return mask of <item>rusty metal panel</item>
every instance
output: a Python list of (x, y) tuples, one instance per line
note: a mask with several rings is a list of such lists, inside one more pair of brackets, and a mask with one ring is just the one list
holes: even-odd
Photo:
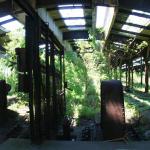
[(123, 87), (120, 81), (114, 80), (110, 80), (112, 81), (102, 81), (101, 84), (101, 123), (103, 136), (104, 140), (109, 140), (116, 139), (124, 137), (125, 133), (125, 117), (124, 104)]

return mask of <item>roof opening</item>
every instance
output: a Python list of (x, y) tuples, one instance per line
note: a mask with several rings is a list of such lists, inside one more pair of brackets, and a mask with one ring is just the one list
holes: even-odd
[[(59, 5), (58, 7), (62, 9), (59, 9), (60, 15), (61, 13), (62, 18), (66, 18), (64, 21), (64, 22), (66, 25), (67, 26), (73, 26), (77, 25), (78, 26), (82, 25), (82, 26), (86, 24), (85, 20), (84, 18), (82, 19), (72, 19), (70, 20), (69, 18), (76, 17), (84, 17), (84, 9), (83, 11), (82, 5), (78, 4), (80, 5)], [(78, 8), (78, 6), (81, 6), (81, 8)], [(67, 19), (68, 18), (68, 21)]]
[[(134, 15), (130, 14), (132, 15), (129, 15), (128, 19), (126, 21), (127, 23), (131, 23), (143, 26), (145, 26), (145, 27), (149, 25), (150, 23), (150, 18), (143, 17)], [(133, 32), (140, 33), (143, 29), (144, 28), (140, 28), (132, 26), (127, 25), (123, 25), (122, 29), (125, 30)], [(149, 15), (150, 17), (150, 13), (145, 12), (136, 10), (132, 10), (132, 12), (135, 12), (141, 14)]]
[[(13, 31), (20, 28), (23, 28), (23, 24), (22, 24), (16, 19), (14, 17), (10, 15), (6, 15), (8, 16), (1, 17), (0, 20), (1, 26), (1, 30), (5, 31), (6, 32)], [(11, 20), (9, 19), (13, 19), (14, 18), (14, 20)], [(4, 22), (7, 21), (9, 22)]]
[(102, 28), (103, 26), (105, 33), (106, 37), (107, 37), (111, 24), (112, 23), (115, 10), (115, 8), (113, 7), (97, 6), (96, 11), (97, 9), (96, 18), (96, 28)]

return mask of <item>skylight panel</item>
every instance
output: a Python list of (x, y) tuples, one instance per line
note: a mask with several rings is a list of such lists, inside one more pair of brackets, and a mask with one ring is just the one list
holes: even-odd
[(84, 17), (84, 13), (83, 9), (77, 8), (79, 9), (61, 9), (63, 10), (60, 9), (59, 11), (62, 17), (63, 18), (76, 17)]
[[(58, 8), (59, 6), (59, 11), (62, 17), (62, 18), (66, 18), (79, 17), (84, 17), (84, 11), (81, 4), (76, 4), (78, 5), (59, 5)], [(64, 22), (66, 26), (73, 26), (80, 25), (78, 26), (82, 25), (85, 25), (86, 23), (85, 19), (75, 19), (69, 20), (71, 19), (65, 19)], [(80, 7), (81, 5), (81, 8), (75, 8), (78, 6)], [(74, 29), (72, 28), (67, 28), (70, 29)]]
[(141, 28), (136, 27), (127, 25), (123, 25), (122, 29), (125, 30), (133, 32), (135, 32), (139, 33), (141, 30)]
[(23, 28), (23, 26), (20, 22), (16, 20), (17, 21), (12, 21), (8, 23), (2, 25), (2, 27), (9, 31), (13, 31), (20, 28)]
[(11, 15), (8, 15), (0, 18), (0, 22), (3, 22), (13, 18)]
[(148, 18), (141, 17), (133, 15), (129, 15), (129, 16), (126, 22), (131, 23), (137, 24), (139, 25), (148, 26), (146, 25), (150, 24), (150, 19)]
[(96, 25), (97, 28), (104, 27), (105, 23), (105, 18), (106, 20), (105, 16), (106, 18), (107, 7), (99, 6), (97, 8), (97, 13), (96, 20), (97, 18)]
[(114, 7), (97, 6), (96, 9), (97, 13), (96, 11), (96, 28), (104, 28), (105, 34), (105, 38), (106, 38), (109, 32), (111, 25), (111, 24), (113, 20), (115, 9)]
[(75, 6), (74, 7), (78, 6), (82, 6), (82, 4), (78, 4), (72, 5), (74, 4), (70, 4), (68, 5), (61, 5), (57, 6), (60, 8), (69, 7)]
[[(127, 23), (131, 23), (143, 26), (148, 26), (150, 23), (150, 19), (148, 18), (138, 16), (134, 15), (129, 15), (128, 19), (126, 21)], [(133, 32), (139, 33), (144, 29), (136, 27), (127, 25), (123, 25), (122, 29), (125, 30)], [(142, 14), (150, 15), (150, 13), (145, 12), (136, 10), (132, 10), (132, 12), (136, 12)]]
[(64, 20), (65, 24), (68, 26), (81, 25), (85, 25), (86, 24), (84, 19), (77, 19), (73, 20)]
[(68, 27), (69, 30), (85, 30), (87, 28), (85, 27)]
[(136, 10), (133, 9), (132, 12), (134, 12), (142, 14), (149, 15), (150, 17), (150, 13), (148, 12), (147, 12)]

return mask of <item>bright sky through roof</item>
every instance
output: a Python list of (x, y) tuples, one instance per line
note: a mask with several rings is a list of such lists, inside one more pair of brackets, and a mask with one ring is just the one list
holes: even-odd
[[(84, 17), (84, 10), (81, 8), (76, 8), (76, 6), (83, 6), (81, 5), (61, 5), (57, 7), (61, 8), (60, 10), (59, 8), (60, 15), (61, 13), (62, 18), (66, 18), (77, 17)], [(69, 20), (64, 20), (64, 22), (67, 26), (80, 25), (84, 25), (86, 24), (85, 19), (77, 19), (71, 20), (67, 19)], [(74, 8), (69, 9), (66, 7), (70, 7), (70, 6)], [(66, 8), (68, 9), (65, 9)]]
[[(129, 15), (129, 16), (126, 22), (128, 23), (139, 24), (137, 25), (148, 26), (150, 23), (150, 19), (149, 18), (141, 17), (133, 15)], [(123, 25), (122, 29), (125, 30), (129, 31), (134, 32), (140, 33), (143, 29), (136, 27), (127, 25)], [(136, 10), (132, 10), (132, 12), (134, 12), (142, 14), (150, 15), (150, 13), (145, 12)]]
[(20, 28), (23, 28), (23, 26), (20, 22), (16, 20), (17, 21), (12, 21), (8, 23), (2, 25), (2, 28), (3, 26), (6, 30), (10, 31), (13, 31)]
[(60, 9), (59, 11), (61, 15), (63, 18), (74, 17), (84, 17), (84, 14), (83, 9)]
[(80, 25), (85, 25), (85, 20), (83, 19), (78, 19), (74, 20), (66, 20), (64, 21), (67, 26)]
[(97, 8), (97, 12), (96, 21), (97, 19), (96, 23), (96, 27), (99, 28), (104, 27), (105, 23), (105, 18), (106, 20), (105, 16), (106, 17), (107, 8), (102, 6), (98, 6)]
[(110, 28), (113, 18), (115, 9), (114, 8), (114, 7), (97, 6), (96, 9), (97, 10), (96, 17), (96, 28), (101, 28), (103, 27), (105, 32), (106, 38), (109, 32)]
[(60, 8), (67, 7), (65, 8), (70, 7), (74, 6), (74, 7), (78, 6), (82, 6), (82, 4), (77, 4), (73, 5), (71, 4), (69, 5), (61, 5), (57, 6)]
[[(1, 30), (2, 30), (6, 32), (13, 31), (20, 28), (23, 28), (23, 24), (22, 24), (17, 20), (13, 20), (15, 21), (11, 21), (1, 25)], [(0, 22), (3, 22), (9, 20), (13, 18), (13, 16), (9, 15), (5, 16), (0, 18)]]
[(69, 30), (83, 30), (87, 28), (84, 27), (68, 27)]
[(1, 22), (14, 18), (10, 15), (8, 15), (0, 18), (0, 22)]

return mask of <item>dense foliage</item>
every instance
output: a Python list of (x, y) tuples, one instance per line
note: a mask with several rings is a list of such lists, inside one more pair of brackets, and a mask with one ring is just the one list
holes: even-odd
[(22, 49), (25, 45), (24, 34), (24, 30), (20, 29), (13, 32), (7, 33), (5, 37), (6, 38), (2, 37), (0, 39), (0, 43), (6, 50), (7, 51), (0, 55), (0, 79), (6, 80), (7, 83), (11, 85), (11, 92), (8, 94), (15, 94), (17, 91), (17, 85), (18, 81), (17, 79), (16, 58), (16, 54), (15, 49), (19, 47), (22, 47)]
[[(100, 80), (113, 79), (118, 77), (120, 73), (120, 69), (114, 72), (112, 70), (117, 68), (119, 66), (118, 62), (113, 65), (111, 58), (117, 58), (118, 54), (121, 59), (121, 53), (117, 53), (116, 52), (114, 45), (110, 45), (108, 49), (103, 50), (103, 42), (96, 39), (97, 33), (90, 33), (90, 37), (89, 41), (81, 41), (76, 43), (79, 47), (76, 52), (69, 50), (65, 52), (65, 71), (66, 80), (68, 83), (68, 87), (66, 90), (67, 112), (67, 115), (77, 117), (75, 118), (81, 117), (80, 118), (84, 117), (89, 118), (93, 117), (96, 113), (100, 111)], [(10, 33), (9, 32), (5, 38), (0, 38), (0, 44), (6, 48), (6, 53), (0, 54), (0, 79), (4, 79), (10, 84), (12, 88), (9, 94), (11, 95), (17, 93), (17, 78), (16, 61), (15, 48), (20, 47), (24, 47), (24, 30), (17, 30), (17, 31)], [(130, 94), (126, 94), (125, 97), (126, 114), (130, 114), (132, 116), (137, 115), (137, 111), (139, 106), (141, 107), (141, 104), (134, 97)], [(133, 53), (137, 53), (148, 45), (144, 42), (134, 46), (136, 46), (136, 51), (133, 51)], [(45, 62), (45, 52), (41, 49), (41, 61)], [(134, 79), (134, 86), (138, 82), (140, 74), (135, 73), (136, 79)], [(128, 45), (125, 45), (125, 53), (130, 53), (129, 42)], [(56, 69), (59, 65), (57, 55), (56, 58)], [(125, 82), (125, 74), (122, 74), (122, 81)], [(131, 98), (134, 99), (134, 104), (133, 106), (130, 100)], [(145, 106), (149, 106), (149, 102), (148, 105), (143, 105), (144, 108), (148, 108)], [(102, 29), (97, 32), (102, 33)], [(114, 67), (117, 63), (117, 67)], [(138, 104), (138, 106), (135, 105)]]
[(68, 115), (73, 115), (76, 117), (80, 116), (81, 117), (90, 117), (95, 113), (98, 106), (97, 104), (98, 104), (99, 99), (98, 94), (94, 85), (93, 81), (88, 74), (88, 69), (84, 62), (84, 60), (79, 57), (78, 58), (76, 53), (71, 51), (67, 51), (65, 54), (66, 64), (66, 80), (68, 81), (67, 100)]

